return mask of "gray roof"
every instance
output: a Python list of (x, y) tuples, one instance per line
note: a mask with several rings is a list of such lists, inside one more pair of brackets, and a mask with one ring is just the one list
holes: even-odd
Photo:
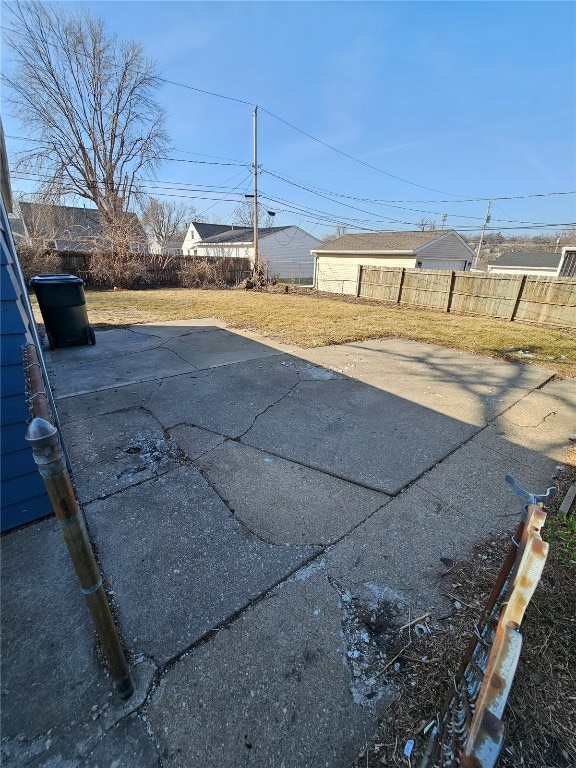
[(231, 229), (231, 225), (212, 224), (193, 221), (192, 223), (202, 240), (218, 235)]
[[(222, 244), (242, 242), (253, 242), (254, 234), (253, 228), (245, 227), (229, 227), (224, 231), (209, 238), (203, 239), (202, 243), (213, 244)], [(259, 238), (290, 228), (286, 226), (280, 227), (258, 228)]]
[(543, 268), (556, 269), (559, 265), (561, 257), (561, 252), (537, 252), (520, 251), (516, 252), (504, 252), (498, 259), (493, 262), (492, 266), (497, 267), (501, 266), (523, 268)]
[[(89, 250), (90, 244), (96, 241), (102, 241), (104, 232), (97, 209), (79, 207), (48, 205), (33, 203), (19, 202), (22, 219), (29, 236), (36, 232), (37, 236), (44, 237), (55, 242), (58, 250)], [(146, 237), (136, 214), (129, 212), (125, 214), (127, 221), (134, 231), (133, 239), (139, 241), (146, 242)]]
[(435, 230), (433, 231), (392, 231), (353, 234), (346, 234), (327, 243), (315, 250), (331, 252), (336, 251), (413, 251), (455, 230)]

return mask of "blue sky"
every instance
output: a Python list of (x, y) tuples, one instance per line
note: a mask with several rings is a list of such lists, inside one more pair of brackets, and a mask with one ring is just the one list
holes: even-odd
[[(175, 150), (170, 155), (181, 160), (211, 160), (210, 155), (250, 164), (252, 157), (252, 104), (259, 104), (259, 185), (264, 207), (277, 211), (276, 224), (297, 224), (319, 236), (342, 224), (350, 229), (410, 229), (423, 218), (441, 223), (442, 213), (447, 214), (446, 225), (464, 231), (481, 227), (487, 200), (462, 200), (543, 194), (576, 190), (576, 55), (575, 50), (576, 4), (566, 2), (118, 2), (66, 3), (70, 8), (83, 6), (104, 18), (110, 32), (142, 42), (164, 78), (249, 102), (243, 105), (165, 83), (159, 95)], [(156, 192), (187, 200), (207, 216), (229, 221), (239, 195), (251, 191), (250, 168), (167, 161), (157, 174)], [(491, 225), (509, 234), (522, 222), (558, 225), (576, 221), (575, 194), (495, 201)], [(327, 148), (268, 114), (266, 110), (348, 155), (378, 168), (380, 172)], [(6, 135), (26, 137), (26, 130), (3, 113)], [(195, 192), (202, 185), (223, 187), (218, 195)], [(23, 147), (23, 140), (7, 139), (9, 154)], [(301, 189), (313, 186), (320, 194)]]

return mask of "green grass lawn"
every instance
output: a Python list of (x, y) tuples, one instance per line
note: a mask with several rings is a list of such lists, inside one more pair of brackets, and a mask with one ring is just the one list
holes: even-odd
[[(211, 317), (225, 321), (233, 327), (251, 329), (279, 340), (305, 347), (343, 343), (373, 338), (396, 337), (437, 344), (466, 351), (549, 368), (564, 376), (576, 376), (576, 332), (476, 317), (470, 317), (355, 300), (348, 301), (311, 292), (282, 293), (230, 290), (158, 289), (145, 291), (86, 292), (90, 323), (99, 326), (120, 326), (146, 322)], [(520, 349), (529, 355), (519, 354)]]

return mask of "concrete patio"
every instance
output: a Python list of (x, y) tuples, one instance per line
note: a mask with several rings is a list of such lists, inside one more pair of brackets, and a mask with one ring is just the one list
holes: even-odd
[(311, 349), (292, 347), (206, 319), (100, 331), (95, 345), (46, 352), (64, 438), (77, 489), (135, 677), (136, 694), (125, 704), (114, 696), (57, 522), (49, 517), (2, 538), (2, 765), (83, 768), (209, 767), (344, 768), (354, 760), (395, 698), (381, 670), (387, 661), (386, 646), (361, 618), (392, 607), (399, 624), (430, 610), (432, 627), (449, 611), (436, 582), (441, 557), (466, 557), (475, 542), (514, 527), (521, 507), (502, 478), (509, 472), (535, 493), (547, 488), (575, 426), (576, 381), (554, 380), (552, 371), (493, 360), (439, 347), (390, 339)]

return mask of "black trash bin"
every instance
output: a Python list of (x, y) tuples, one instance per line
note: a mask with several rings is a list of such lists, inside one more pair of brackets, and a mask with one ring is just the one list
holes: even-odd
[(87, 344), (96, 344), (94, 330), (89, 325), (82, 279), (71, 274), (51, 274), (49, 275), (38, 275), (30, 279), (30, 285), (34, 288), (44, 323), (50, 349), (57, 347)]

